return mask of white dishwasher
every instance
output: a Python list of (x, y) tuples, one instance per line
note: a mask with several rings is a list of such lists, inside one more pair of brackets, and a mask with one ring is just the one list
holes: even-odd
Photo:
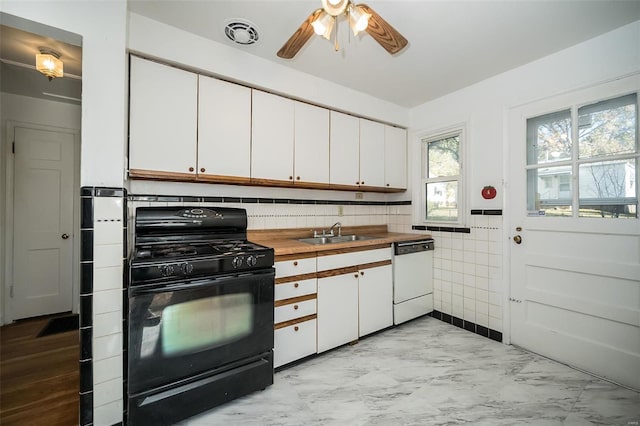
[(394, 324), (399, 324), (433, 311), (433, 261), (434, 239), (422, 239), (418, 240), (394, 243), (393, 276), (394, 300)]

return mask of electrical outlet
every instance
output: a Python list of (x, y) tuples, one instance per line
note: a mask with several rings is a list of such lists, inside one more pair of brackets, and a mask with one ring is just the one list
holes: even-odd
[(343, 207), (344, 206), (340, 205), (338, 207), (338, 216), (343, 216)]
[(364, 199), (364, 194), (361, 192), (356, 192), (355, 195), (355, 199)]

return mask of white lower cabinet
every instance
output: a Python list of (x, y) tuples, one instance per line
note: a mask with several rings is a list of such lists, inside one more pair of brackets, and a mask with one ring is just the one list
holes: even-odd
[(367, 269), (363, 269), (359, 271), (358, 287), (359, 313), (359, 336), (363, 336), (393, 325), (393, 298), (392, 265), (386, 265)]
[(318, 279), (318, 352), (322, 352), (358, 339), (358, 280), (356, 271), (344, 274)]
[(303, 322), (276, 329), (274, 337), (274, 367), (278, 367), (316, 353), (316, 318)]
[(276, 271), (275, 289), (274, 326), (274, 364), (276, 368), (312, 354), (316, 353), (317, 282), (316, 273), (316, 260), (315, 253), (298, 256), (286, 255), (276, 257), (275, 267)]

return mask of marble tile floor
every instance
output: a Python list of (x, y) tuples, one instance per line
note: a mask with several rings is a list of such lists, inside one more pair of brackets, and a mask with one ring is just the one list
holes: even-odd
[(273, 386), (211, 410), (182, 423), (191, 426), (217, 425), (451, 425), (462, 424), (485, 425), (640, 425), (640, 393), (623, 388), (519, 348), (499, 343), (429, 317), (425, 317), (361, 340), (358, 344), (344, 346), (277, 373)]

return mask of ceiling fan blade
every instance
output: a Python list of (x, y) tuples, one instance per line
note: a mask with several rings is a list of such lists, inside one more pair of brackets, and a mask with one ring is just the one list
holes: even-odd
[(292, 59), (310, 38), (314, 33), (314, 27), (311, 25), (322, 11), (322, 9), (317, 9), (307, 18), (281, 48), (277, 53), (277, 56), (286, 59)]
[(367, 4), (358, 4), (363, 10), (371, 15), (366, 32), (370, 35), (386, 50), (391, 54), (395, 54), (404, 48), (408, 44), (408, 40), (372, 9)]

